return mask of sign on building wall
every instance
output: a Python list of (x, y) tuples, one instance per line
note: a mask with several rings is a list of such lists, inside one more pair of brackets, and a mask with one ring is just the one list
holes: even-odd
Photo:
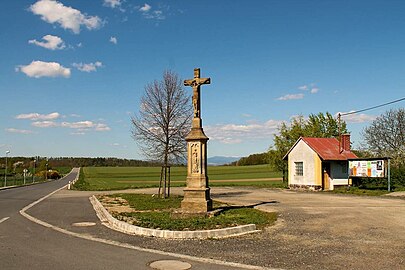
[(386, 177), (385, 175), (385, 171), (384, 160), (382, 159), (380, 160), (349, 160), (349, 175), (352, 177)]

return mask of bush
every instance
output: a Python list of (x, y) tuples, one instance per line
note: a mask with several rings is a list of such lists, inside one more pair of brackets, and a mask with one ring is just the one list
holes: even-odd
[(405, 166), (401, 166), (396, 168), (391, 168), (391, 186), (396, 189), (399, 188), (405, 188)]
[[(360, 188), (361, 189), (371, 189), (375, 190), (380, 189), (387, 189), (388, 187), (388, 179), (386, 178), (372, 178), (363, 177), (359, 178), (354, 178), (353, 181), (353, 185)], [(395, 191), (397, 189), (404, 189), (405, 187), (405, 167), (403, 166), (401, 167), (391, 167), (390, 178), (391, 186), (391, 190)]]
[(44, 170), (45, 171), (41, 171), (35, 174), (35, 176), (38, 176), (44, 179), (52, 179), (54, 180), (62, 178), (58, 171), (52, 170), (48, 170), (48, 172)]

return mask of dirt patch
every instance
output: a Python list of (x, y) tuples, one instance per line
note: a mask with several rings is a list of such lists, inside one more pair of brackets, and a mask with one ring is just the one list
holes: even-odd
[(214, 198), (230, 204), (243, 204), (250, 205), (265, 201), (277, 201), (277, 203), (259, 205), (260, 209), (279, 213), (279, 219), (275, 226), (266, 229), (260, 234), (217, 241), (213, 240), (198, 241), (163, 241), (155, 239), (151, 239), (142, 246), (149, 248), (156, 248), (168, 251), (268, 267), (288, 269), (405, 269), (405, 201), (400, 199), (381, 197), (366, 197), (308, 192), (294, 192), (282, 190), (231, 188), (213, 188), (212, 193)]
[(106, 209), (109, 213), (127, 213), (134, 212), (134, 209), (130, 207), (129, 203), (124, 199), (120, 197), (112, 197), (104, 195), (100, 195), (96, 197), (100, 202)]

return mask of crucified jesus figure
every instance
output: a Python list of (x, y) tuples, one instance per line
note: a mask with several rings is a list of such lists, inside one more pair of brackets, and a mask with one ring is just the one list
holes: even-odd
[(201, 69), (197, 68), (195, 69), (194, 70), (194, 79), (187, 80), (183, 81), (185, 86), (190, 86), (194, 89), (193, 90), (192, 102), (194, 110), (194, 118), (199, 118), (201, 117), (200, 112), (200, 86), (204, 84), (210, 84), (210, 78), (200, 78), (200, 70)]

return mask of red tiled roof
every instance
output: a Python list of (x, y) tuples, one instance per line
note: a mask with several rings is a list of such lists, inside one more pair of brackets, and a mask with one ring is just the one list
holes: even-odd
[(319, 138), (301, 137), (302, 140), (312, 149), (319, 155), (322, 160), (345, 160), (354, 158), (358, 158), (353, 152), (349, 151), (345, 151), (339, 152), (339, 141), (335, 138)]

